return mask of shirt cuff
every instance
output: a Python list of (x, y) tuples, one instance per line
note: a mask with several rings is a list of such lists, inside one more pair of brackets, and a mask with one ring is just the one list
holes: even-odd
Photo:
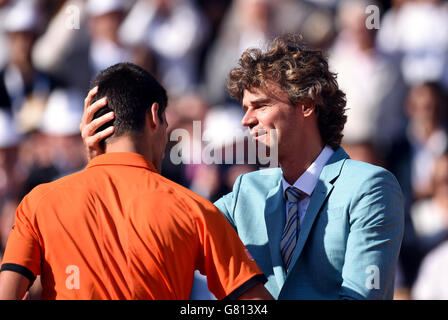
[(5, 271), (11, 271), (16, 272), (22, 275), (28, 279), (32, 284), (36, 278), (32, 271), (25, 267), (17, 264), (11, 263), (4, 263), (1, 267), (0, 272)]
[(240, 286), (237, 288), (226, 297), (222, 300), (235, 300), (238, 298), (247, 291), (252, 288), (256, 285), (261, 284), (259, 283), (263, 284), (267, 282), (267, 279), (264, 274), (259, 274), (254, 276), (245, 282)]

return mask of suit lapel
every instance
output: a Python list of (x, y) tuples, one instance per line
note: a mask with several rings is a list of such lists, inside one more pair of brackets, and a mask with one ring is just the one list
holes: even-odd
[(323, 169), (320, 175), (319, 180), (314, 190), (308, 207), (300, 229), (298, 241), (290, 265), (290, 269), (294, 266), (302, 251), (307, 240), (314, 222), (323, 205), (333, 189), (334, 188), (333, 183), (339, 175), (343, 165), (348, 156), (340, 146), (331, 157)]
[(270, 190), (267, 197), (265, 207), (265, 214), (266, 228), (268, 236), (273, 269), (279, 288), (282, 287), (286, 277), (286, 273), (284, 268), (280, 250), (280, 245), (283, 228), (285, 221), (285, 202), (283, 196), (283, 190), (280, 178), (278, 185)]

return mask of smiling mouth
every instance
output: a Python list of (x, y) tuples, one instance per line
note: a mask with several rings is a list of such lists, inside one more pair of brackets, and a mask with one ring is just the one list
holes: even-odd
[(253, 139), (256, 139), (263, 136), (267, 134), (267, 131), (265, 130), (258, 130), (250, 132), (250, 136), (251, 135)]

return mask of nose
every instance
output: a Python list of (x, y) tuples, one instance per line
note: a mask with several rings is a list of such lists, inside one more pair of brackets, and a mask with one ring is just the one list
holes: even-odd
[(253, 110), (249, 109), (248, 109), (243, 117), (241, 121), (241, 124), (246, 127), (250, 128), (254, 127), (257, 123), (258, 122), (254, 113)]

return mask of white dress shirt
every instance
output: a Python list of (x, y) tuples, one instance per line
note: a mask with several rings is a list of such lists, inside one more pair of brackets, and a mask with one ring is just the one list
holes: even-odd
[[(317, 184), (320, 175), (323, 168), (330, 158), (334, 152), (329, 146), (325, 146), (319, 155), (316, 159), (307, 169), (296, 181), (293, 186), (303, 192), (307, 195), (304, 199), (299, 202), (298, 213), (299, 213), (300, 225), (302, 222), (304, 217), (310, 201), (311, 196)], [(287, 188), (291, 186), (282, 176), (283, 190), (284, 195)], [(286, 200), (287, 202), (285, 212), (287, 218), (289, 203), (290, 201)]]

